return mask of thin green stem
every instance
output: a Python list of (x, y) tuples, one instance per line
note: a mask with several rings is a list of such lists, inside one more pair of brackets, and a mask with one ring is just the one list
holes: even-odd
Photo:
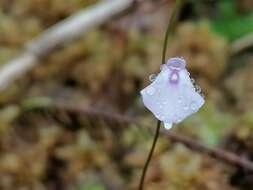
[(166, 60), (166, 53), (167, 49), (168, 41), (170, 34), (172, 34), (174, 31), (178, 18), (179, 12), (180, 14), (181, 4), (179, 0), (178, 2), (177, 0), (176, 5), (174, 9), (170, 18), (169, 23), (166, 30), (164, 41), (162, 55), (162, 64), (164, 64)]
[(152, 146), (147, 159), (144, 166), (140, 182), (139, 186), (139, 190), (143, 190), (145, 177), (146, 175), (147, 170), (151, 159), (156, 145), (156, 143), (158, 139), (160, 130), (161, 123), (162, 122), (158, 120), (157, 124), (156, 131), (153, 142)]
[[(170, 18), (168, 26), (166, 30), (163, 47), (162, 56), (162, 64), (164, 64), (166, 59), (166, 55), (168, 40), (169, 35), (174, 31), (178, 16), (180, 11), (181, 6), (181, 2), (182, 1), (178, 0), (176, 1), (176, 5)], [(147, 170), (154, 152), (156, 144), (157, 143), (160, 132), (161, 122), (162, 121), (158, 120), (157, 123), (155, 135), (154, 137), (152, 146), (146, 161), (143, 169), (141, 178), (139, 186), (139, 190), (143, 190), (144, 186), (145, 177), (147, 172)]]

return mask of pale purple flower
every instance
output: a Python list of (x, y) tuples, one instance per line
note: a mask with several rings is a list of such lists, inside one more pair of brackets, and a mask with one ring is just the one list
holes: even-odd
[(185, 119), (185, 118), (198, 111), (204, 103), (204, 98), (200, 94), (200, 90), (198, 86), (197, 90), (192, 82), (194, 80), (190, 78), (189, 73), (186, 69), (186, 63), (184, 59), (175, 57), (168, 60), (166, 64), (161, 65), (161, 72), (157, 76), (152, 82), (152, 83), (141, 91), (142, 98), (145, 106), (154, 114), (157, 119), (163, 122), (166, 129), (170, 129), (173, 123), (178, 123)]

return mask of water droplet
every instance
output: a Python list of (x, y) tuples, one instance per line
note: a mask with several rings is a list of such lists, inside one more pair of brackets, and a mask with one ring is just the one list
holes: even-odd
[(195, 102), (192, 102), (190, 106), (191, 109), (195, 111), (197, 109), (196, 104)]
[(164, 127), (168, 130), (172, 128), (172, 123), (164, 123)]
[(161, 71), (166, 69), (167, 68), (169, 67), (165, 64), (162, 64), (160, 67), (160, 69)]
[(183, 108), (185, 111), (189, 110), (189, 107), (188, 106), (184, 106)]
[(155, 81), (156, 77), (157, 77), (156, 74), (152, 74), (149, 76), (149, 80), (152, 82)]
[(193, 84), (195, 84), (195, 80), (192, 78), (190, 79)]
[(154, 95), (154, 94), (156, 90), (154, 87), (149, 87), (147, 90), (147, 94), (151, 96)]
[(199, 85), (195, 85), (195, 88), (196, 92), (201, 93), (201, 91), (202, 91), (200, 86)]
[(176, 121), (178, 123), (182, 121), (182, 119), (181, 118), (177, 118)]
[(178, 99), (178, 103), (182, 103), (183, 99), (183, 97), (181, 95)]
[(163, 116), (162, 114), (160, 118), (162, 119), (160, 120), (162, 120), (166, 119), (165, 118), (164, 114)]
[(177, 124), (178, 123), (182, 121), (181, 117), (177, 116), (179, 115), (174, 115), (174, 120)]
[(160, 116), (160, 114), (155, 114), (155, 115), (158, 119)]
[(163, 105), (167, 105), (169, 103), (165, 101), (166, 102), (162, 102)]

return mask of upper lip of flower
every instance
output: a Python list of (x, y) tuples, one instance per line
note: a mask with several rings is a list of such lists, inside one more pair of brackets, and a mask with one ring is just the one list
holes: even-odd
[(166, 64), (168, 67), (172, 67), (174, 69), (179, 69), (177, 70), (185, 68), (186, 64), (184, 59), (182, 58), (172, 58), (168, 60)]

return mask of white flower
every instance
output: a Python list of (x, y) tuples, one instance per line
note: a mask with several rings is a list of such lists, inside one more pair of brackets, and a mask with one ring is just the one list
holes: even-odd
[(156, 118), (164, 122), (165, 129), (170, 129), (173, 123), (178, 123), (185, 119), (185, 118), (198, 111), (204, 103), (204, 99), (199, 93), (199, 86), (196, 90), (190, 77), (189, 76), (189, 72), (185, 69), (186, 63), (183, 58), (172, 58), (167, 61), (167, 63), (161, 66), (161, 71), (152, 83), (141, 91), (142, 98), (145, 106), (154, 114)]

